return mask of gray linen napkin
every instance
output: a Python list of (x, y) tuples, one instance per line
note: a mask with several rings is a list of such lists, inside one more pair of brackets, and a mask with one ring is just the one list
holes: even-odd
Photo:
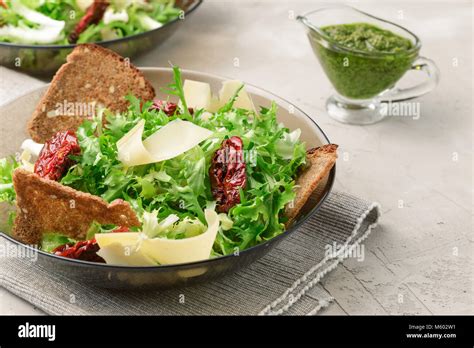
[[(284, 240), (267, 255), (246, 268), (211, 282), (187, 287), (165, 290), (136, 291), (113, 290), (96, 288), (59, 275), (34, 263), (32, 259), (2, 256), (0, 263), (0, 286), (24, 299), (50, 314), (67, 315), (103, 314), (108, 315), (210, 315), (214, 314), (231, 315), (299, 315), (314, 314), (331, 303), (332, 299), (324, 289), (317, 285), (321, 278), (336, 267), (347, 256), (364, 256), (353, 252), (363, 250), (359, 245), (377, 224), (380, 214), (379, 204), (365, 201), (345, 193), (333, 192), (317, 213), (296, 232)], [(0, 237), (0, 251), (5, 250), (11, 243)]]

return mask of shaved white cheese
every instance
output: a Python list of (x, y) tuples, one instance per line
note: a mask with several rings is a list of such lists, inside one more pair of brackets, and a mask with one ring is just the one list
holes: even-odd
[(157, 21), (156, 21), (147, 15), (143, 13), (137, 16), (137, 17), (141, 25), (147, 30), (151, 30), (159, 28), (159, 27), (163, 26), (163, 24)]
[(164, 161), (175, 157), (189, 150), (211, 136), (214, 132), (196, 125), (191, 122), (177, 119), (164, 126), (146, 139), (142, 141), (145, 122), (142, 120), (121, 139), (117, 142), (118, 154), (118, 159), (126, 166), (133, 166)]
[[(243, 84), (241, 81), (236, 80), (224, 81), (219, 94), (220, 107), (224, 106), (234, 95), (237, 91)], [(239, 108), (249, 110), (256, 112), (255, 106), (254, 106), (253, 102), (248, 94), (245, 90), (245, 88), (242, 88), (239, 93), (233, 105), (235, 108)]]
[(23, 150), (27, 150), (30, 153), (36, 156), (39, 156), (39, 154), (41, 151), (44, 145), (44, 144), (37, 143), (31, 139), (27, 139), (25, 140), (24, 140), (21, 146), (22, 151)]
[(33, 156), (38, 157), (44, 145), (44, 144), (37, 143), (35, 142), (31, 139), (28, 139), (24, 140), (21, 146), (22, 152), (19, 158), (22, 164), (22, 167), (27, 170), (31, 172), (34, 172), (34, 160), (32, 163), (32, 154)]
[(19, 158), (22, 164), (22, 167), (26, 170), (30, 172), (34, 172), (34, 165), (35, 164), (31, 163), (31, 154), (28, 150), (24, 150), (20, 156)]
[(163, 127), (146, 139), (143, 143), (145, 147), (152, 155), (156, 162), (157, 162), (173, 158), (189, 150), (211, 136), (213, 132), (205, 128), (198, 126), (191, 122), (178, 119), (176, 119)]
[(211, 112), (217, 112), (221, 106), (221, 104), (218, 97), (214, 96), (212, 96), (211, 99), (209, 106), (207, 110)]
[(100, 247), (98, 254), (109, 264), (143, 266), (162, 264), (175, 264), (193, 262), (208, 259), (219, 228), (219, 218), (216, 212), (212, 210), (206, 209), (205, 214), (207, 225), (207, 230), (203, 233), (197, 236), (188, 238), (175, 240), (163, 238), (148, 238), (145, 234), (140, 232), (120, 233), (110, 233), (96, 234), (95, 238)]
[(217, 213), (212, 210), (205, 210), (205, 215), (208, 228), (205, 232), (197, 236), (189, 238), (175, 240), (160, 238), (148, 239), (142, 243), (141, 247), (144, 253), (156, 260), (161, 264), (174, 264), (198, 261), (208, 259), (210, 255), (212, 247), (218, 231), (219, 225), (219, 219)]
[(140, 233), (136, 232), (124, 233), (115, 233), (100, 233), (95, 235), (96, 240), (100, 247), (100, 250), (96, 253), (105, 260), (107, 264), (130, 266), (155, 266), (159, 264), (156, 261), (144, 253), (140, 249)]
[[(188, 107), (192, 107), (196, 109), (204, 109), (210, 112), (216, 112), (227, 103), (228, 103), (237, 91), (243, 84), (241, 81), (233, 80), (223, 82), (222, 87), (219, 93), (219, 97), (213, 96), (211, 92), (211, 86), (207, 83), (185, 79), (183, 87), (185, 99)], [(252, 111), (256, 111), (255, 107), (249, 94), (245, 90), (244, 86), (240, 91), (233, 105), (235, 107)]]
[(95, 234), (95, 238), (101, 248), (101, 249), (110, 245), (114, 243), (117, 243), (124, 246), (136, 246), (140, 240), (141, 236), (146, 237), (140, 232), (112, 232), (110, 233), (101, 233)]
[(144, 164), (151, 163), (155, 162), (151, 154), (147, 150), (143, 144), (142, 139), (144, 128), (145, 122), (144, 120), (140, 120), (135, 127), (134, 127), (117, 142), (118, 158), (127, 167)]
[(186, 102), (187, 106), (196, 109), (203, 109), (208, 110), (211, 103), (211, 88), (209, 84), (202, 82), (190, 80), (185, 80), (183, 86), (184, 95)]
[(118, 12), (116, 12), (111, 8), (109, 7), (105, 12), (103, 18), (104, 24), (108, 24), (114, 21), (128, 22), (129, 18), (127, 13), (125, 9), (122, 10)]
[(200, 119), (204, 121), (209, 121), (210, 117), (211, 118), (213, 114), (209, 112), (205, 111), (200, 115)]

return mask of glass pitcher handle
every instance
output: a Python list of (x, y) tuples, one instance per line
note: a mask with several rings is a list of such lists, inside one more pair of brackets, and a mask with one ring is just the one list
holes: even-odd
[(439, 82), (440, 74), (439, 70), (434, 61), (424, 57), (418, 57), (412, 65), (411, 69), (424, 72), (427, 74), (427, 80), (415, 86), (401, 89), (397, 88), (394, 89), (385, 95), (381, 96), (380, 101), (383, 102), (398, 102), (412, 99), (423, 95), (433, 90)]

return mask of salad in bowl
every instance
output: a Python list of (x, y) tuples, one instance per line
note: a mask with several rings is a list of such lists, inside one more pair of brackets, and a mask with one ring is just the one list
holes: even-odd
[(179, 26), (202, 2), (201, 0), (8, 0), (0, 0), (0, 64), (10, 68), (49, 79), (53, 76), (77, 44), (86, 43), (97, 43), (114, 51), (125, 57), (135, 57), (158, 46), (172, 36)]
[(117, 39), (146, 32), (160, 27), (178, 17), (182, 10), (175, 6), (174, 0), (69, 0), (0, 0), (0, 42), (24, 44), (57, 45), (94, 42)]
[[(277, 119), (277, 105), (257, 108), (241, 81), (225, 81), (219, 93), (214, 94), (210, 85), (200, 81), (182, 80), (179, 68), (173, 66), (174, 82), (164, 88), (170, 98), (157, 99), (153, 88), (138, 69), (124, 62), (123, 58), (99, 46), (85, 44), (77, 47), (60, 70), (39, 103), (28, 124), (28, 132), (31, 138), (24, 141), (19, 156), (0, 160), (0, 199), (15, 207), (10, 218), (12, 237), (23, 243), (39, 245), (42, 250), (65, 258), (124, 266), (150, 266), (184, 264), (232, 254), (266, 242), (284, 233), (291, 226), (313, 191), (335, 164), (337, 145), (329, 144), (307, 150), (300, 138), (301, 129), (289, 129)], [(87, 60), (97, 61), (100, 56), (100, 68)]]

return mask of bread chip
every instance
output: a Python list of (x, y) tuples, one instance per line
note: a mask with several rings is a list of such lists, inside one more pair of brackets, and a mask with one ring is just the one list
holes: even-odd
[(82, 123), (84, 119), (93, 115), (96, 105), (102, 105), (114, 111), (125, 112), (129, 104), (123, 97), (130, 93), (144, 101), (152, 100), (155, 95), (154, 89), (140, 71), (119, 55), (108, 49), (92, 44), (80, 44), (67, 56), (67, 61), (58, 71), (54, 77), (47, 91), (37, 106), (28, 124), (28, 131), (32, 139), (42, 144), (60, 130), (75, 130)]
[(128, 203), (122, 200), (116, 200), (109, 204), (99, 197), (70, 188), (52, 180), (44, 179), (31, 172), (19, 168), (14, 171), (13, 178), (14, 187), (17, 195), (17, 215), (13, 232), (13, 237), (24, 243), (31, 244), (38, 244), (43, 234), (49, 232), (57, 232), (76, 239), (85, 239), (87, 231), (93, 221), (103, 224), (111, 224), (123, 226), (140, 226), (140, 222)]
[(321, 181), (329, 172), (335, 164), (337, 157), (337, 151), (338, 145), (334, 144), (329, 144), (308, 150), (306, 158), (309, 166), (299, 175), (296, 181), (296, 185), (298, 185), (295, 198), (292, 205), (288, 205), (285, 209), (285, 214), (288, 218), (286, 225), (289, 226), (297, 216), (300, 211), (308, 200), (313, 192)]

